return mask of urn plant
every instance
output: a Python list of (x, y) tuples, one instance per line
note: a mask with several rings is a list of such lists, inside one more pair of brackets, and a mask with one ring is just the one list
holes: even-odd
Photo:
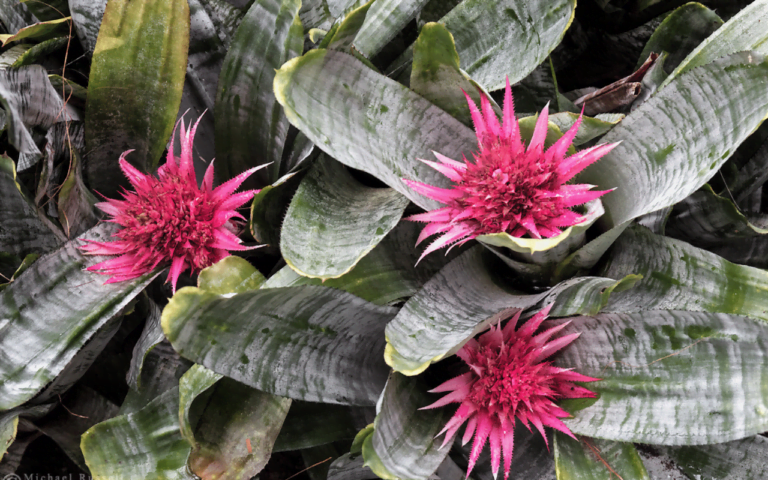
[(0, 183), (0, 476), (89, 475), (98, 479), (476, 479), (758, 479), (768, 470), (768, 235), (768, 204), (762, 196), (768, 175), (768, 2), (573, 0), (58, 0), (47, 2), (0, 0)]

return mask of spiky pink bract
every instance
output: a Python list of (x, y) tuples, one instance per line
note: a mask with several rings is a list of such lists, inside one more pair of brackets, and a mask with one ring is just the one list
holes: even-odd
[(550, 311), (551, 305), (532, 316), (519, 330), (515, 331), (520, 311), (503, 327), (494, 326), (476, 340), (472, 339), (456, 353), (469, 367), (471, 371), (445, 382), (429, 392), (451, 392), (425, 409), (441, 407), (450, 403), (460, 403), (459, 408), (439, 434), (445, 433), (443, 446), (447, 445), (462, 425), (467, 424), (462, 440), (465, 445), (474, 435), (474, 442), (471, 449), (467, 474), (469, 476), (486, 442), (490, 443), (492, 469), (495, 477), (498, 472), (502, 455), (504, 459), (505, 480), (509, 477), (514, 442), (513, 435), (516, 418), (529, 429), (532, 423), (547, 442), (544, 426), (551, 427), (573, 437), (572, 433), (560, 419), (570, 415), (553, 402), (561, 398), (595, 398), (594, 393), (573, 383), (599, 380), (564, 368), (560, 368), (545, 360), (575, 340), (580, 334), (576, 333), (549, 340), (571, 322), (566, 322), (534, 335)]
[(193, 141), (199, 120), (188, 131), (181, 119), (181, 154), (179, 158), (174, 157), (174, 141), (172, 136), (166, 163), (158, 169), (157, 177), (143, 174), (124, 159), (132, 150), (124, 151), (118, 163), (135, 191), (122, 191), (123, 200), (107, 199), (95, 206), (111, 216), (110, 221), (124, 227), (112, 236), (119, 240), (108, 242), (86, 240), (87, 244), (80, 248), (88, 255), (114, 255), (118, 256), (91, 266), (86, 270), (112, 276), (104, 283), (113, 283), (136, 278), (160, 266), (171, 265), (168, 277), (175, 294), (177, 279), (188, 267), (194, 274), (228, 256), (230, 250), (239, 251), (256, 248), (243, 246), (235, 233), (236, 229), (232, 219), (245, 219), (236, 210), (254, 197), (256, 190), (234, 193), (248, 176), (266, 165), (250, 169), (213, 189), (213, 160), (209, 165), (199, 188), (193, 166)]
[(610, 191), (591, 191), (592, 185), (566, 183), (582, 170), (612, 150), (618, 144), (603, 144), (583, 150), (569, 157), (565, 155), (577, 133), (582, 119), (581, 115), (570, 129), (545, 152), (544, 145), (548, 129), (548, 106), (544, 108), (537, 120), (531, 140), (526, 150), (515, 115), (510, 85), (507, 79), (502, 121), (501, 125), (488, 98), (481, 93), (481, 112), (466, 94), (478, 141), (479, 150), (473, 154), (474, 162), (458, 162), (433, 151), (438, 162), (419, 159), (454, 182), (453, 188), (445, 189), (406, 179), (405, 183), (418, 193), (442, 203), (447, 206), (429, 212), (410, 216), (407, 220), (429, 223), (418, 238), (417, 244), (433, 234), (442, 234), (425, 250), (422, 257), (438, 249), (454, 243), (458, 245), (482, 235), (506, 232), (514, 237), (529, 235), (534, 238), (551, 238), (561, 233), (561, 229), (581, 223), (585, 218), (570, 208), (597, 198)]

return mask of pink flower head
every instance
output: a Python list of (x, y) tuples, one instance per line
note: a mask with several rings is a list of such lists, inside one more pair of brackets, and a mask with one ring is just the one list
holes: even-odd
[(241, 245), (234, 219), (245, 219), (236, 210), (251, 199), (257, 191), (252, 190), (239, 193), (234, 193), (246, 178), (263, 166), (250, 169), (213, 189), (213, 161), (209, 165), (199, 188), (193, 166), (193, 141), (199, 120), (188, 131), (181, 119), (181, 156), (176, 159), (172, 135), (166, 163), (158, 169), (157, 177), (143, 174), (125, 160), (125, 156), (134, 150), (129, 150), (120, 155), (119, 164), (135, 191), (123, 191), (123, 200), (107, 199), (95, 206), (111, 216), (109, 220), (124, 227), (112, 236), (118, 240), (109, 242), (88, 241), (81, 249), (89, 255), (115, 255), (116, 257), (91, 266), (86, 270), (112, 276), (104, 283), (113, 283), (136, 278), (160, 266), (171, 265), (168, 277), (175, 294), (177, 280), (183, 270), (189, 268), (194, 274), (228, 256), (230, 250), (242, 251), (256, 248)]
[(458, 162), (433, 151), (439, 162), (419, 159), (456, 183), (451, 189), (440, 188), (407, 179), (402, 179), (408, 186), (420, 194), (443, 203), (445, 207), (425, 213), (409, 216), (407, 220), (429, 223), (418, 238), (417, 244), (433, 234), (443, 234), (427, 248), (422, 256), (455, 242), (459, 245), (482, 235), (506, 232), (514, 237), (529, 235), (534, 238), (553, 237), (561, 233), (561, 229), (583, 222), (584, 217), (571, 209), (612, 191), (589, 191), (594, 186), (585, 184), (567, 184), (576, 174), (612, 150), (617, 144), (603, 144), (586, 149), (568, 157), (564, 157), (580, 126), (581, 116), (563, 136), (545, 151), (544, 145), (548, 129), (548, 106), (544, 108), (537, 120), (532, 138), (526, 150), (515, 115), (510, 83), (507, 79), (502, 124), (500, 124), (487, 97), (481, 93), (481, 112), (466, 94), (478, 141), (479, 150), (473, 154), (475, 162)]
[(546, 318), (551, 308), (551, 304), (536, 314), (516, 331), (520, 311), (502, 328), (493, 326), (477, 340), (472, 339), (456, 353), (470, 367), (470, 371), (442, 384), (429, 392), (451, 392), (425, 409), (441, 407), (450, 403), (460, 403), (458, 410), (438, 435), (445, 432), (444, 446), (448, 444), (462, 425), (467, 424), (462, 440), (465, 445), (474, 435), (475, 439), (471, 449), (467, 477), (472, 470), (487, 440), (490, 442), (491, 460), (494, 476), (498, 473), (502, 452), (504, 457), (505, 479), (508, 479), (512, 459), (515, 419), (519, 419), (528, 429), (532, 423), (547, 442), (543, 426), (547, 425), (572, 437), (572, 433), (560, 419), (570, 415), (552, 402), (560, 398), (595, 398), (594, 393), (573, 383), (600, 380), (585, 376), (568, 369), (556, 367), (549, 361), (543, 361), (575, 340), (580, 334), (574, 333), (548, 341), (558, 332), (571, 322), (566, 322), (536, 335), (534, 333)]

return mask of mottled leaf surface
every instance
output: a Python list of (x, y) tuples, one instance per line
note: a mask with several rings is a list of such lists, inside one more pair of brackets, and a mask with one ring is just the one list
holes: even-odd
[(186, 70), (189, 41), (189, 9), (187, 0), (171, 0), (162, 2), (146, 1), (111, 0), (107, 4), (93, 55), (88, 87), (88, 101), (86, 107), (85, 135), (87, 156), (86, 161), (86, 176), (91, 187), (109, 197), (115, 197), (120, 185), (128, 185), (117, 164), (120, 155), (127, 150), (135, 149), (126, 159), (142, 171), (148, 172), (156, 168), (171, 134), (180, 103)]
[(374, 71), (352, 56), (340, 52), (320, 49), (311, 51), (299, 58), (286, 63), (275, 76), (275, 92), (290, 121), (309, 137), (318, 147), (337, 160), (346, 165), (372, 174), (423, 208), (432, 209), (439, 207), (439, 203), (417, 194), (402, 182), (403, 177), (438, 186), (449, 186), (449, 180), (416, 158), (430, 158), (432, 149), (452, 158), (462, 158), (462, 153), (470, 154), (476, 147), (476, 138), (473, 131), (427, 100), (400, 84)]
[(106, 6), (108, 0), (69, 0), (69, 5), (75, 26), (75, 30), (80, 41), (86, 50), (93, 52), (96, 45), (99, 30)]
[(374, 403), (384, 383), (387, 368), (380, 357), (384, 347), (383, 330), (386, 322), (394, 316), (395, 309), (376, 306), (345, 292), (317, 286), (291, 287), (267, 289), (231, 295), (219, 295), (190, 287), (179, 290), (162, 313), (163, 331), (179, 353), (217, 372), (265, 392), (302, 400), (355, 405), (370, 405)]
[(756, 0), (744, 8), (702, 42), (675, 69), (660, 88), (664, 87), (679, 75), (698, 66), (707, 64), (719, 58), (743, 51), (753, 50), (763, 55), (768, 54), (768, 29), (765, 28), (765, 24), (768, 19), (768, 0)]
[[(370, 445), (378, 460), (388, 473), (399, 478), (418, 479), (426, 479), (436, 470), (448, 453), (449, 448), (440, 449), (442, 438), (438, 441), (435, 436), (443, 427), (450, 417), (451, 409), (418, 410), (433, 402), (419, 378), (410, 378), (393, 371), (383, 393), (379, 412), (374, 423), (375, 427), (370, 440)], [(363, 454), (367, 463), (371, 461), (364, 445)], [(374, 468), (374, 473), (381, 474)]]
[(403, 29), (408, 22), (414, 18), (423, 6), (427, 4), (429, 0), (376, 0), (367, 15), (363, 24), (354, 40), (354, 46), (360, 53), (369, 58), (377, 53)]
[[(480, 106), (480, 99), (479, 86), (470, 79), (460, 68), (460, 61), (452, 35), (443, 25), (436, 23), (427, 23), (422, 28), (413, 49), (413, 62), (410, 79), (410, 85), (411, 89), (442, 109), (467, 126), (473, 127), (470, 112), (464, 92), (468, 93), (476, 104)], [(501, 111), (492, 99), (491, 101), (499, 115)]]
[(756, 434), (768, 429), (768, 380), (761, 368), (768, 354), (768, 325), (744, 316), (674, 310), (655, 311), (628, 314), (602, 313), (594, 317), (577, 317), (562, 331), (563, 335), (578, 332), (582, 335), (556, 358), (555, 363), (560, 366), (573, 367), (582, 374), (603, 379), (588, 384), (588, 388), (598, 394), (596, 401), (583, 403), (580, 410), (564, 406), (575, 417), (564, 422), (576, 434), (619, 441), (667, 445), (692, 445), (725, 442)]
[(187, 461), (191, 448), (180, 434), (178, 410), (179, 400), (179, 388), (174, 387), (153, 400), (143, 408), (133, 413), (116, 417), (96, 425), (83, 434), (81, 444), (87, 466), (94, 478), (151, 478), (171, 480), (191, 480), (195, 478), (187, 470)]
[[(433, 277), (418, 293), (408, 300), (386, 329), (387, 347), (384, 355), (388, 364), (398, 371), (407, 375), (414, 375), (423, 371), (432, 363), (440, 360), (457, 351), (468, 340), (491, 324), (507, 318), (520, 309), (526, 309), (538, 304), (551, 303), (557, 299), (569, 308), (560, 307), (559, 314), (587, 313), (582, 310), (598, 311), (604, 303), (604, 297), (589, 293), (592, 289), (599, 291), (617, 283), (613, 280), (582, 277), (562, 282), (553, 289), (537, 294), (525, 294), (515, 290), (498, 273), (504, 270), (497, 258), (477, 246), (454, 260)], [(581, 302), (568, 300), (579, 298)], [(584, 288), (578, 288), (581, 283)]]
[(264, 288), (300, 285), (321, 285), (346, 291), (375, 304), (384, 305), (395, 303), (414, 294), (441, 268), (454, 258), (458, 252), (454, 250), (448, 255), (433, 255), (425, 258), (417, 264), (420, 254), (418, 250), (413, 247), (418, 237), (421, 226), (414, 222), (400, 222), (371, 252), (367, 254), (348, 272), (338, 278), (323, 280), (315, 278), (303, 277), (287, 266), (277, 272), (264, 284)]
[[(82, 270), (87, 266), (105, 260), (105, 257), (86, 257), (78, 249), (84, 242), (79, 240), (69, 242), (60, 249), (39, 259), (11, 285), (1, 292), (0, 319), (0, 409), (10, 409), (30, 399), (57, 376), (75, 356), (81, 347), (141, 291), (157, 273), (149, 273), (132, 281), (104, 285), (105, 277)], [(107, 242), (114, 228), (111, 224), (102, 224), (87, 232), (83, 238)], [(78, 302), (71, 301), (74, 296)]]
[(223, 64), (215, 107), (216, 129), (217, 173), (222, 180), (227, 180), (254, 166), (272, 163), (269, 167), (255, 174), (246, 181), (244, 188), (256, 188), (265, 186), (277, 180), (286, 136), (288, 132), (289, 122), (275, 98), (272, 87), (276, 70), (288, 60), (302, 53), (303, 45), (303, 31), (298, 15), (301, 2), (297, 0), (258, 0), (252, 4), (239, 26)]
[(761, 269), (736, 265), (716, 255), (681, 241), (654, 234), (642, 227), (631, 227), (617, 241), (614, 248), (606, 258), (605, 266), (599, 274), (612, 278), (620, 278), (629, 274), (637, 274), (643, 277), (630, 291), (618, 293), (610, 298), (604, 311), (610, 312), (639, 312), (653, 310), (681, 310), (745, 315), (763, 321), (768, 321), (768, 300), (765, 295), (768, 284), (768, 272)]
[(737, 53), (681, 75), (631, 113), (602, 139), (603, 143), (623, 142), (576, 177), (578, 183), (593, 184), (605, 189), (612, 188), (616, 190), (601, 197), (606, 212), (599, 222), (607, 229), (677, 202), (691, 194), (714, 175), (730, 154), (762, 121), (768, 111), (768, 61), (756, 53)]
[(303, 179), (291, 202), (282, 225), (280, 244), (281, 253), (289, 266), (303, 276), (318, 278), (337, 278), (348, 272), (395, 227), (408, 203), (408, 199), (395, 190), (368, 187), (355, 180), (343, 165), (331, 159), (324, 158), (314, 164), (307, 176)]

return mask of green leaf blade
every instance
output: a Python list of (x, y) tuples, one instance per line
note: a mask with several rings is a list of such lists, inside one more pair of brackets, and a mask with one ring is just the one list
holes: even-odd
[(337, 278), (348, 272), (395, 227), (408, 203), (408, 199), (395, 190), (366, 187), (355, 180), (342, 165), (328, 158), (315, 163), (310, 172), (302, 181), (290, 204), (282, 226), (280, 246), (281, 252), (289, 266), (302, 275), (315, 278)]
[(275, 70), (288, 60), (301, 54), (303, 47), (303, 30), (298, 15), (301, 4), (300, 0), (260, 0), (253, 3), (240, 24), (224, 61), (221, 71), (215, 109), (216, 129), (216, 171), (223, 181), (234, 177), (249, 168), (270, 163), (269, 167), (257, 172), (244, 183), (244, 188), (259, 188), (278, 180), (281, 160), (289, 124), (281, 107), (277, 104), (272, 88)]
[(85, 137), (88, 154), (86, 173), (91, 187), (109, 197), (115, 197), (121, 185), (128, 185), (118, 166), (119, 155), (130, 149), (136, 150), (126, 159), (142, 171), (148, 172), (155, 169), (171, 134), (181, 100), (186, 69), (189, 40), (189, 9), (187, 0), (170, 0), (166, 2), (116, 0), (107, 3), (94, 51), (88, 88), (88, 101), (86, 107)]

